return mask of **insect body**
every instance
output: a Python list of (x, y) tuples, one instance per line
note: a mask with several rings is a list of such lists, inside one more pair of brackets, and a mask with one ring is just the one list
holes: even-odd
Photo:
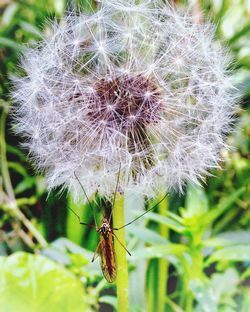
[(110, 283), (114, 282), (116, 278), (117, 270), (116, 260), (114, 248), (114, 234), (112, 229), (107, 219), (105, 218), (104, 217), (101, 227), (97, 230), (100, 235), (100, 240), (93, 258), (92, 263), (94, 261), (98, 252), (100, 253), (101, 263), (101, 268), (104, 276), (109, 283)]
[(114, 247), (114, 239), (117, 239), (118, 241), (125, 250), (131, 257), (131, 254), (127, 249), (120, 241), (114, 232), (114, 230), (119, 230), (111, 228), (109, 221), (107, 218), (103, 218), (102, 224), (100, 228), (96, 230), (100, 235), (100, 239), (98, 244), (94, 255), (92, 259), (92, 262), (94, 262), (96, 258), (100, 255), (101, 261), (101, 266), (103, 274), (107, 281), (110, 283), (114, 282), (116, 278), (117, 270), (116, 259)]
[[(111, 220), (112, 213), (108, 218), (104, 216), (100, 227), (98, 229), (95, 217), (95, 225), (82, 222), (77, 214), (69, 207), (70, 210), (75, 214), (78, 219), (79, 223), (85, 225), (89, 227), (94, 227), (99, 234), (100, 235), (100, 239), (95, 251), (94, 255), (91, 262), (94, 262), (100, 254), (101, 264), (101, 268), (104, 276), (109, 283), (111, 283), (115, 281), (117, 273), (117, 268), (115, 252), (114, 245), (114, 240), (115, 238), (131, 257), (131, 254), (118, 238), (114, 232), (119, 230), (129, 225), (137, 220), (143, 216), (148, 212), (154, 209), (159, 203), (163, 201), (168, 194), (166, 194), (159, 202), (139, 216), (133, 220), (118, 228), (112, 228), (110, 224)], [(112, 207), (113, 209), (115, 202), (117, 189), (118, 187), (120, 169), (119, 168), (118, 178), (115, 191), (114, 196)], [(76, 175), (75, 176), (79, 183), (90, 205), (91, 204), (83, 187), (80, 181)]]
[[(91, 262), (94, 262), (100, 254), (102, 272), (107, 281), (110, 283), (114, 282), (116, 278), (117, 270), (116, 260), (114, 248), (114, 237), (118, 238), (114, 233), (107, 218), (103, 218), (102, 223), (100, 228), (94, 225), (85, 223), (80, 221), (80, 217), (69, 207), (70, 210), (78, 217), (79, 223), (85, 225), (89, 227), (94, 227), (99, 234), (100, 235), (100, 239)], [(126, 250), (126, 248), (122, 245)]]

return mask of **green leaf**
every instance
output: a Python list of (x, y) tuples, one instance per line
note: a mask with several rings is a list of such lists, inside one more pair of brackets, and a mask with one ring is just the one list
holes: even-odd
[(232, 231), (224, 232), (203, 242), (203, 243), (205, 246), (214, 247), (221, 247), (233, 245), (238, 244), (250, 244), (250, 231), (245, 231), (241, 230), (243, 231)]
[[(240, 93), (246, 95), (244, 96), (249, 96), (250, 94), (250, 73), (249, 68), (243, 67), (244, 68), (240, 68), (237, 72), (235, 72), (232, 78), (233, 80), (233, 84), (236, 86)], [(242, 131), (238, 131), (235, 133), (236, 137), (236, 142), (237, 146), (242, 144), (241, 143), (239, 144), (238, 140), (244, 141), (244, 137)], [(249, 118), (247, 114), (244, 116), (243, 114), (243, 120), (246, 119), (250, 118), (250, 115)], [(241, 124), (242, 123), (242, 119), (240, 120), (239, 121), (239, 126), (243, 128)], [(246, 143), (246, 145), (248, 145), (248, 141), (244, 143)], [(242, 160), (240, 157), (238, 160)], [(247, 154), (248, 150), (248, 148), (246, 151)]]
[(250, 275), (250, 267), (248, 267), (242, 274), (240, 277), (241, 280), (243, 281), (249, 277)]
[(17, 51), (21, 51), (23, 48), (21, 44), (19, 44), (13, 40), (8, 38), (2, 37), (0, 37), (0, 47), (2, 46), (10, 48)]
[(70, 254), (71, 264), (72, 266), (77, 267), (81, 267), (86, 265), (90, 262), (89, 261), (86, 257), (81, 254)]
[(64, 0), (56, 0), (58, 1), (53, 1), (53, 3), (54, 9), (56, 13), (58, 16), (62, 16), (64, 12), (65, 8), (66, 1)]
[(15, 194), (19, 194), (29, 189), (30, 189), (35, 186), (35, 181), (34, 177), (27, 177), (24, 179), (19, 183), (17, 185), (15, 188)]
[(211, 281), (211, 285), (214, 291), (214, 297), (216, 297), (218, 302), (223, 298), (224, 302), (227, 296), (229, 300), (229, 298), (234, 296), (237, 292), (237, 287), (240, 282), (240, 278), (238, 272), (233, 268), (227, 268), (225, 272), (221, 273), (216, 273), (212, 274)]
[[(210, 280), (202, 281), (204, 280), (194, 279), (189, 281), (189, 285), (198, 303), (195, 311), (205, 312), (204, 311), (210, 312), (225, 311), (235, 311), (230, 308), (237, 306), (234, 300), (235, 293), (237, 295), (237, 288), (240, 282), (239, 276), (236, 270), (232, 268), (228, 268), (225, 272), (221, 273), (215, 273), (211, 276)], [(222, 305), (224, 309), (221, 309)]]
[(206, 194), (204, 190), (201, 186), (194, 186), (190, 184), (187, 187), (187, 192), (185, 202), (185, 210), (182, 210), (182, 216), (185, 218), (191, 218), (194, 216), (199, 216), (205, 214), (208, 210), (209, 209), (208, 200)]
[(216, 261), (241, 261), (239, 262), (246, 261), (250, 261), (250, 244), (246, 244), (248, 245), (239, 245), (229, 246), (219, 250), (215, 251), (210, 257), (207, 262), (207, 264), (209, 264)]
[(155, 232), (149, 229), (145, 228), (141, 226), (134, 226), (132, 225), (128, 227), (128, 232), (129, 232), (140, 239), (141, 240), (147, 243), (156, 244), (163, 244), (167, 242), (162, 236)]
[(86, 12), (93, 12), (95, 9), (97, 5), (97, 2), (93, 0), (87, 0), (89, 1), (83, 0), (75, 0), (74, 3), (75, 7), (85, 11)]
[(250, 24), (248, 24), (240, 31), (235, 33), (234, 36), (233, 35), (229, 41), (230, 44), (232, 44), (236, 41), (240, 39), (242, 36), (247, 35), (250, 31)]
[(14, 16), (17, 11), (19, 6), (18, 7), (18, 3), (14, 2), (10, 4), (9, 4), (4, 11), (2, 15), (2, 17), (1, 24), (6, 27), (7, 26), (12, 22)]
[(205, 283), (201, 280), (197, 279), (194, 279), (189, 281), (189, 286), (193, 293), (196, 300), (197, 300), (198, 304), (197, 309), (196, 311), (209, 312), (217, 312), (217, 303), (212, 289), (209, 285), (208, 283)]
[(22, 28), (23, 29), (28, 32), (40, 38), (42, 38), (43, 35), (42, 34), (38, 28), (34, 25), (31, 25), (33, 24), (26, 22), (22, 21), (21, 20), (20, 25)]
[(215, 220), (226, 211), (232, 207), (235, 202), (241, 195), (245, 193), (246, 189), (246, 187), (244, 186), (235, 191), (230, 195), (222, 198), (217, 206), (218, 207), (216, 207), (208, 212), (207, 219), (211, 220), (209, 221), (211, 222)]
[(241, 287), (241, 297), (242, 295), (241, 303), (240, 307), (242, 307), (237, 311), (242, 311), (247, 312), (249, 310), (250, 304), (250, 288), (243, 287), (242, 289)]
[(151, 247), (147, 247), (142, 249), (139, 249), (133, 252), (131, 258), (133, 260), (151, 258), (159, 258), (166, 257), (170, 255), (175, 255), (180, 256), (189, 249), (185, 245), (179, 244), (173, 244), (169, 243), (167, 244), (155, 245)]
[(147, 213), (146, 217), (151, 220), (168, 226), (171, 229), (179, 233), (181, 233), (185, 231), (185, 227), (178, 222), (168, 217), (160, 215), (156, 213), (148, 212), (150, 213)]
[(17, 205), (20, 206), (28, 205), (32, 206), (36, 204), (37, 202), (37, 198), (34, 196), (33, 196), (26, 198), (27, 197), (17, 198), (16, 201)]
[(50, 246), (51, 246), (62, 252), (67, 252), (75, 254), (80, 254), (86, 257), (89, 261), (91, 260), (93, 256), (93, 252), (87, 250), (83, 248), (66, 238), (58, 238), (58, 239), (52, 242)]
[(106, 296), (102, 296), (99, 298), (99, 302), (102, 303), (108, 304), (112, 306), (116, 309), (117, 305), (117, 298), (113, 296), (112, 296), (104, 295)]
[(46, 311), (51, 312), (56, 312), (87, 311), (87, 306), (84, 300), (83, 290), (79, 281), (68, 271), (59, 265), (44, 257), (39, 255), (34, 255), (22, 252), (18, 252), (8, 257), (0, 257), (0, 264), (1, 267), (0, 276), (1, 285), (0, 290), (0, 310), (12, 312), (42, 312)]
[(28, 175), (26, 168), (19, 163), (17, 162), (8, 162), (8, 166), (9, 168), (14, 170), (18, 173), (25, 177), (26, 176)]
[(93, 257), (94, 253), (88, 250), (83, 248), (66, 238), (58, 238), (58, 239), (52, 242), (47, 248), (43, 249), (42, 253), (48, 257), (58, 262), (65, 264), (70, 264), (72, 260), (70, 254), (82, 255), (82, 266), (85, 266), (88, 260), (88, 264), (86, 268), (86, 271), (91, 275), (98, 271), (101, 274), (100, 266), (98, 261), (96, 261), (92, 263), (91, 260)]
[(17, 156), (21, 159), (19, 160), (26, 161), (27, 161), (27, 157), (22, 151), (15, 147), (8, 144), (7, 145), (7, 152), (15, 155), (16, 156)]

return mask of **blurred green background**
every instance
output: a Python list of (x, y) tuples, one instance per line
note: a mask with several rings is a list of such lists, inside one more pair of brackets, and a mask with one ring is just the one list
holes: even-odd
[[(235, 311), (250, 312), (250, 148), (250, 2), (237, 0), (216, 0), (196, 2), (204, 12), (217, 26), (217, 36), (231, 50), (234, 61), (232, 70), (235, 84), (243, 93), (236, 130), (228, 139), (229, 143), (236, 147), (230, 151), (222, 151), (226, 159), (221, 170), (214, 171), (206, 181), (203, 188), (187, 186), (185, 196), (171, 195), (157, 209), (127, 228), (127, 246), (133, 256), (129, 258), (130, 280), (130, 311), (139, 311), (179, 312), (186, 311), (230, 312)], [(40, 40), (42, 33), (48, 32), (47, 20), (51, 18), (59, 19), (71, 6), (87, 10), (96, 4), (86, 1), (72, 1), (68, 3), (64, 0), (24, 0), (18, 1), (0, 0), (0, 100), (1, 114), (0, 151), (1, 155), (0, 198), (0, 312), (81, 311), (116, 311), (115, 285), (107, 283), (102, 275), (98, 262), (89, 263), (98, 242), (98, 235), (94, 230), (78, 224), (78, 220), (66, 207), (70, 207), (76, 211), (84, 222), (93, 223), (93, 216), (88, 205), (74, 204), (70, 195), (56, 190), (47, 194), (44, 178), (36, 173), (27, 158), (27, 152), (20, 147), (21, 138), (14, 135), (11, 129), (10, 106), (11, 77), (19, 73), (18, 60), (24, 45)], [(132, 220), (144, 207), (143, 198), (136, 198), (130, 193), (126, 205), (127, 219)], [(176, 2), (176, 6), (185, 6), (184, 2)], [(97, 209), (100, 205), (100, 200), (95, 203)], [(150, 201), (148, 208), (154, 203)]]

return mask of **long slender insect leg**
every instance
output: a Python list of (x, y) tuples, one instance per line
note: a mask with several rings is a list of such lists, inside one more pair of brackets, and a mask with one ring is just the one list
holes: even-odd
[(126, 251), (131, 257), (131, 254), (128, 250), (121, 242), (118, 238), (116, 234), (115, 233), (111, 233), (117, 240), (120, 244)]
[(119, 230), (126, 227), (127, 226), (131, 224), (142, 217), (147, 213), (150, 211), (154, 210), (168, 195), (170, 193), (166, 193), (162, 199), (152, 207), (149, 209), (148, 209), (143, 213), (137, 217), (133, 220), (118, 228), (112, 228), (112, 230)]
[(74, 170), (74, 175), (80, 186), (83, 191), (84, 194), (92, 210), (94, 216), (95, 226), (95, 227), (98, 232), (98, 228), (96, 220), (95, 211), (86, 192), (80, 180), (76, 174)]
[(67, 207), (77, 218), (79, 222), (79, 224), (85, 225), (89, 227), (93, 227), (96, 228), (95, 225), (86, 223), (81, 221), (80, 217), (79, 216), (74, 210), (69, 207)]
[(100, 246), (102, 242), (102, 240), (100, 240), (96, 248), (95, 252), (91, 261), (92, 262), (94, 262), (97, 258), (99, 255), (98, 251), (99, 251)]

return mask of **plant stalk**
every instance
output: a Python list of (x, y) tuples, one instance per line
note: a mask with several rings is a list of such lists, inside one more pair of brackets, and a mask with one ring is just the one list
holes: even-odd
[[(116, 255), (117, 267), (117, 278), (116, 282), (117, 288), (117, 311), (122, 312), (128, 312), (128, 270), (126, 250), (121, 245), (122, 244), (126, 247), (125, 236), (125, 229), (123, 228), (115, 233), (119, 240), (116, 239), (115, 239), (114, 243)], [(115, 203), (113, 209), (113, 227), (118, 228), (125, 224), (124, 207), (124, 194), (117, 193)], [(119, 242), (120, 240), (121, 244)]]
[[(169, 265), (167, 260), (163, 258), (160, 258), (158, 262), (158, 301), (158, 310), (159, 312), (163, 312), (165, 311), (165, 307), (166, 301), (165, 299), (167, 291), (168, 271), (168, 267)], [(158, 210), (160, 215), (164, 215), (166, 210), (168, 210), (169, 203), (168, 198), (167, 196), (159, 205), (159, 210)], [(169, 235), (169, 231), (166, 225), (160, 223), (159, 228), (159, 232), (162, 237), (166, 239), (167, 239)], [(158, 198), (160, 199), (159, 200), (163, 197), (162, 196)]]

